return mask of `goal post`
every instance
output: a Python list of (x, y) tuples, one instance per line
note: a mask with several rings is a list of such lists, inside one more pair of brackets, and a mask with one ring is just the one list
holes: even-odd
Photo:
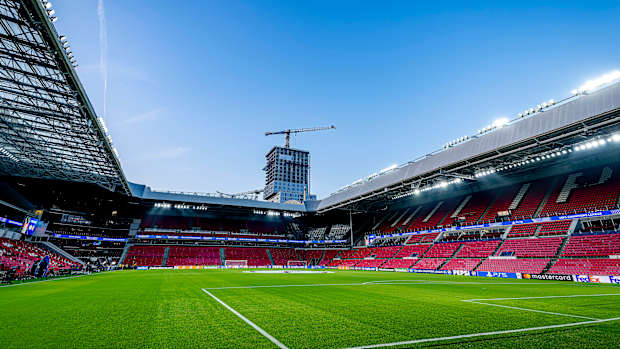
[(225, 260), (225, 265), (226, 267), (237, 268), (246, 268), (248, 267), (247, 260)]
[(288, 260), (287, 263), (287, 267), (292, 268), (305, 268), (306, 266), (306, 262), (297, 260), (298, 261), (292, 260)]

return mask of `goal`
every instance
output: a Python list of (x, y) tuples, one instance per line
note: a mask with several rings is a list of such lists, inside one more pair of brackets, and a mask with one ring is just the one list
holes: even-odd
[(247, 260), (226, 260), (225, 262), (225, 266), (227, 267), (238, 268), (246, 268), (248, 267)]
[(288, 260), (287, 263), (287, 267), (292, 268), (305, 268), (306, 266), (306, 262), (304, 261), (300, 261)]

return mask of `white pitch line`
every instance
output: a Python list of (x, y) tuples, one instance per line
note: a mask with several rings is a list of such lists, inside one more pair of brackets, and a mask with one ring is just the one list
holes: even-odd
[(55, 281), (67, 279), (71, 279), (78, 278), (80, 277), (89, 275), (90, 274), (86, 274), (84, 275), (72, 276), (68, 277), (52, 278), (54, 279), (40, 280), (36, 281), (26, 282), (15, 284), (4, 285), (0, 286), (0, 288), (7, 287), (19, 286), (33, 284), (44, 282)]
[(287, 347), (275, 338), (258, 326), (238, 312), (205, 289), (203, 287), (202, 291), (204, 292), (226, 308), (234, 314), (256, 330), (272, 342), (277, 346), (282, 349), (289, 349)]
[(546, 296), (539, 296), (527, 297), (505, 298), (482, 299), (474, 299), (464, 300), (467, 301), (480, 301), (503, 300), (513, 300), (536, 299), (559, 298), (564, 298), (585, 297), (608, 296), (620, 296), (620, 294), (583, 294), (579, 295), (568, 295)]
[(540, 310), (525, 308), (511, 306), (479, 302), (472, 300), (462, 300), (465, 302), (484, 305), (505, 308), (526, 311), (541, 313), (552, 315), (556, 315), (569, 317), (586, 319), (591, 320), (599, 320), (601, 319), (576, 315), (560, 313), (544, 311)]
[(526, 328), (479, 333), (442, 337), (406, 341), (387, 343), (353, 347), (347, 349), (360, 349), (373, 348), (397, 346), (424, 343), (429, 342), (444, 341), (458, 339), (486, 336), (515, 333), (533, 331), (569, 327), (578, 326), (620, 320), (620, 317), (613, 318), (571, 323), (545, 326)]
[(323, 284), (306, 284), (272, 285), (261, 285), (239, 286), (218, 287), (206, 288), (204, 289), (211, 290), (242, 289), (269, 288), (296, 287), (312, 287), (335, 286), (361, 286), (384, 285), (424, 285), (443, 284), (466, 285), (495, 285), (500, 286), (507, 285), (542, 286), (562, 284), (570, 286), (564, 283), (545, 282), (535, 283), (511, 282), (472, 282), (464, 281), (462, 282), (454, 281), (417, 280), (413, 279), (411, 280), (399, 280), (371, 281), (360, 283), (345, 283)]
[(216, 287), (212, 288), (203, 288), (206, 290), (216, 290), (237, 289), (244, 289), (267, 288), (272, 288), (295, 287), (310, 287), (333, 286), (356, 286), (363, 285), (360, 283), (345, 283), (341, 284), (304, 284), (282, 285), (264, 285), (242, 286)]
[(75, 275), (77, 276), (62, 277), (49, 279), (22, 283), (5, 285), (1, 285), (0, 288), (5, 287), (9, 287), (26, 285), (39, 283), (44, 282), (56, 281), (61, 280), (68, 279), (72, 279), (81, 277), (86, 276), (98, 275), (117, 271), (118, 270), (115, 270), (111, 271), (106, 271), (95, 273), (87, 274)]

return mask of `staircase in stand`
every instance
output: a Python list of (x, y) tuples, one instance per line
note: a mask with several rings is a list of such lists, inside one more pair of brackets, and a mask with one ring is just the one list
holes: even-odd
[(127, 243), (126, 244), (123, 251), (121, 256), (119, 260), (119, 264), (124, 264), (124, 261), (130, 248), (133, 244)]
[(539, 234), (542, 229), (542, 224), (541, 224), (537, 226), (534, 232), (533, 237), (539, 237)]
[(545, 195), (541, 201), (534, 214), (533, 217), (539, 217), (539, 216), (547, 202), (556, 185), (558, 178), (559, 177), (555, 177), (550, 184)]
[[(490, 255), (491, 256), (495, 256), (496, 254), (500, 249), (505, 241), (503, 238), (496, 248)], [(483, 262), (489, 258), (489, 256), (486, 257), (481, 259), (480, 262), (471, 270), (473, 271), (477, 270), (477, 269)]]
[[(497, 200), (502, 194), (502, 192), (500, 192), (495, 195), (491, 201), (486, 207), (485, 209), (476, 221), (476, 223), (480, 223), (482, 221), (483, 217), (485, 217), (488, 212), (493, 206)], [(492, 218), (495, 219), (495, 217)]]
[(439, 201), (435, 206), (427, 215), (423, 220), (424, 223), (428, 222), (433, 215), (439, 208), (444, 202), (443, 201)]
[(270, 261), (271, 265), (275, 265), (270, 249), (267, 249), (267, 254)]
[(576, 183), (576, 179), (584, 174), (581, 172), (577, 172), (579, 173), (574, 173), (569, 175), (560, 192), (556, 200), (556, 203), (562, 203), (567, 201), (570, 194), (572, 190), (578, 188), (578, 186)]
[(169, 255), (170, 247), (166, 247), (164, 251), (164, 253), (162, 261), (162, 266), (166, 266), (167, 264), (168, 257)]
[(222, 266), (226, 265), (225, 250), (225, 248), (220, 248), (219, 253), (220, 251), (220, 260)]
[(86, 265), (82, 260), (70, 254), (54, 244), (48, 241), (40, 241), (39, 243), (43, 245), (45, 248), (62, 256), (68, 259), (80, 264), (84, 266)]
[(446, 258), (446, 260), (437, 267), (436, 270), (439, 270), (451, 260), (455, 257), (464, 246), (464, 244), (460, 244), (458, 248), (449, 256), (451, 257)]
[(450, 218), (454, 218), (458, 216), (462, 210), (472, 198), (472, 195), (469, 195), (465, 197), (454, 211), (450, 217)]
[(522, 200), (527, 192), (531, 186), (531, 183), (526, 183), (521, 186), (521, 187), (519, 191), (512, 201), (508, 209), (510, 211), (517, 209)]
[(550, 261), (547, 266), (543, 269), (542, 274), (546, 274), (553, 266), (558, 260), (562, 254), (570, 238), (570, 236), (565, 236), (567, 237), (564, 237), (562, 242), (557, 251), (555, 255)]

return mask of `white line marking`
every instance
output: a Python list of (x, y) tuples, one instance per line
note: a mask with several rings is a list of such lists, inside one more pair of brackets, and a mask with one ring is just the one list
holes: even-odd
[(272, 342), (277, 346), (282, 349), (289, 349), (287, 347), (275, 338), (258, 326), (238, 312), (205, 289), (203, 287), (202, 291), (204, 292), (226, 308), (234, 314), (256, 330)]
[(561, 298), (590, 297), (613, 296), (620, 296), (620, 294), (591, 294), (589, 295), (569, 295), (547, 296), (522, 297), (506, 298), (480, 299), (475, 299), (461, 300), (464, 302), (472, 303), (490, 306), (506, 308), (511, 309), (528, 311), (548, 314), (555, 315), (587, 319), (592, 320), (599, 320), (601, 319), (576, 315), (560, 313), (551, 312), (533, 309), (510, 306), (497, 304), (487, 303), (481, 301), (491, 301), (514, 300), (544, 299)]
[(527, 297), (505, 298), (482, 299), (474, 299), (464, 300), (467, 301), (480, 301), (501, 300), (515, 300), (532, 299), (536, 299), (559, 298), (564, 298), (585, 297), (608, 296), (620, 296), (620, 294), (586, 294), (584, 295), (569, 295), (547, 296), (541, 296)]
[[(479, 302), (480, 301), (506, 300), (560, 298), (586, 297), (593, 296), (618, 296), (619, 294), (593, 294), (591, 295), (540, 296), (534, 297), (500, 298), (488, 299), (477, 299), (461, 300), (464, 302), (507, 308), (518, 310), (542, 313), (554, 315), (588, 319), (589, 321), (517, 329), (478, 333), (444, 337), (431, 338), (397, 342), (354, 347), (347, 348), (354, 349), (374, 348), (406, 345), (466, 338), (533, 331), (558, 328), (578, 326), (620, 320), (620, 317), (605, 319), (599, 319), (576, 315), (550, 312), (532, 309), (523, 308), (494, 304)], [(242, 289), (265, 288), (300, 287), (341, 286), (359, 286), (382, 285), (414, 285), (448, 283), (451, 284), (472, 284), (495, 285), (542, 285), (565, 284), (563, 283), (525, 283), (503, 282), (462, 282), (419, 280), (411, 279), (413, 280), (381, 280), (358, 283), (334, 284), (313, 284), (291, 285), (268, 285), (246, 286), (239, 286), (212, 288), (203, 288), (202, 291), (206, 293), (254, 328), (277, 345), (281, 343), (213, 295), (206, 290)]]
[(5, 287), (9, 287), (26, 285), (39, 283), (44, 282), (55, 281), (67, 279), (71, 279), (78, 278), (84, 276), (88, 276), (86, 275), (79, 275), (77, 276), (63, 277), (36, 281), (26, 282), (15, 284), (4, 285), (0, 286), (0, 288)]
[(572, 323), (553, 325), (536, 327), (507, 330), (488, 332), (442, 337), (422, 339), (389, 343), (362, 346), (347, 348), (350, 349), (357, 349), (374, 348), (395, 346), (404, 345), (416, 344), (430, 342), (443, 341), (457, 339), (469, 338), (504, 334), (524, 332), (558, 328), (578, 326), (620, 320), (620, 317), (596, 320)]
[[(383, 285), (404, 285), (411, 284), (409, 285), (440, 284), (448, 284), (479, 285), (536, 285), (534, 286), (543, 285), (547, 285), (566, 284), (564, 283), (554, 283), (548, 282), (534, 283), (512, 282), (468, 282), (446, 281), (422, 280), (417, 280), (414, 279), (410, 280), (387, 280), (379, 282), (371, 281), (360, 283), (344, 283), (322, 284), (307, 284), (273, 285), (261, 285), (239, 286), (204, 288), (210, 290), (241, 289), (268, 288), (295, 287), (311, 287), (334, 286), (360, 286)], [(386, 282), (388, 281), (395, 281), (393, 282)]]
[(67, 279), (72, 279), (81, 277), (86, 276), (103, 274), (113, 272), (115, 271), (105, 271), (101, 272), (88, 274), (83, 274), (74, 276), (64, 277), (55, 278), (43, 280), (36, 281), (26, 282), (15, 284), (4, 285), (0, 286), (0, 288), (5, 287), (9, 287), (26, 285), (39, 283), (44, 282), (55, 281)]
[(226, 287), (204, 288), (207, 290), (216, 290), (237, 289), (243, 289), (266, 288), (271, 288), (294, 287), (309, 287), (332, 286), (358, 286), (363, 284), (357, 283), (349, 283), (345, 284), (310, 284), (288, 285), (266, 285), (244, 286), (234, 286)]
[(601, 319), (575, 315), (545, 311), (526, 308), (517, 307), (504, 305), (494, 304), (489, 303), (479, 302), (472, 300), (462, 300), (465, 302), (490, 306), (519, 310), (534, 312), (547, 314), (552, 315), (556, 315), (569, 317), (580, 318), (591, 320), (599, 320)]

